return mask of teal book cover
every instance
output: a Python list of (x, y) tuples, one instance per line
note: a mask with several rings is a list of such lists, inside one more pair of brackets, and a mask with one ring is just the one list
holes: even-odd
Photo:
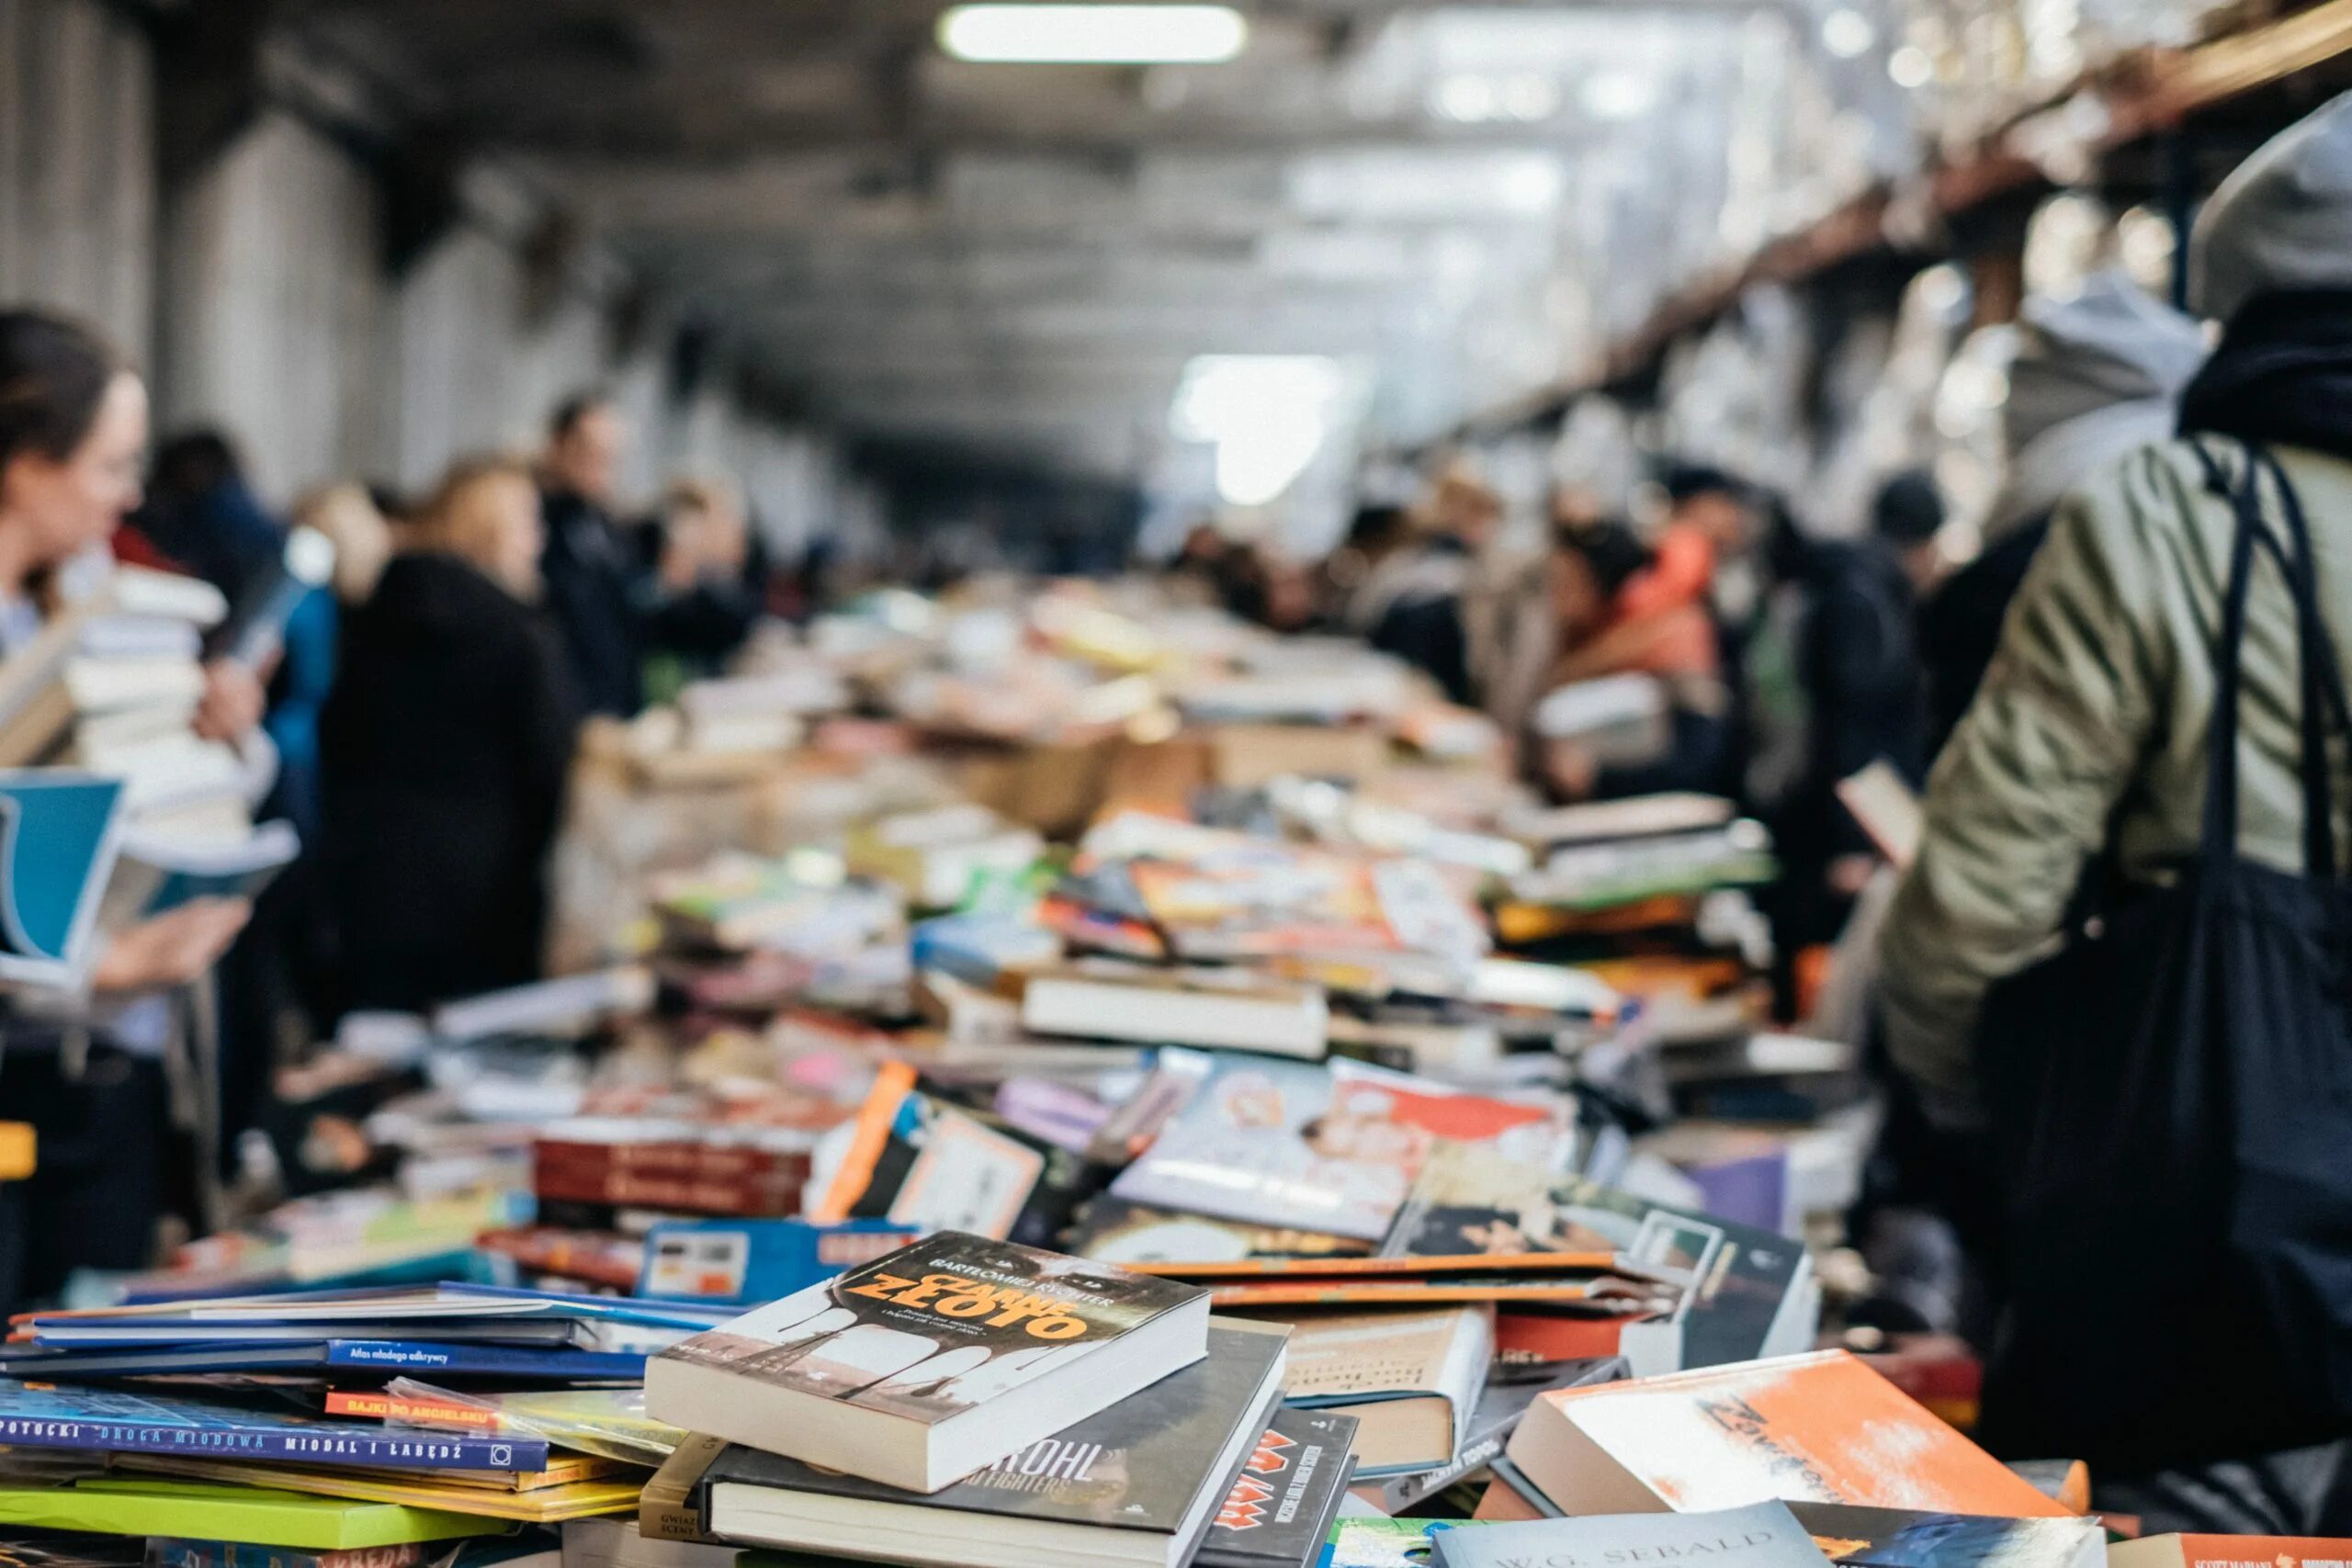
[(34, 769), (0, 771), (0, 980), (66, 989), (80, 986), (89, 955), (91, 927), (119, 847), (121, 781), (71, 770)]

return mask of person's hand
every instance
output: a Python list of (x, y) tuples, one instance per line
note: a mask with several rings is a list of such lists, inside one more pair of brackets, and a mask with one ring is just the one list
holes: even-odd
[(1546, 745), (1544, 754), (1543, 769), (1545, 781), (1562, 800), (1577, 803), (1590, 798), (1598, 781), (1599, 762), (1590, 750), (1573, 742), (1555, 740)]
[(251, 905), (244, 899), (199, 898), (116, 933), (91, 970), (92, 990), (99, 995), (120, 996), (169, 988), (195, 981), (220, 959), (250, 918)]
[(206, 686), (194, 717), (193, 728), (201, 739), (233, 742), (242, 740), (260, 724), (266, 702), (260, 678), (243, 665), (230, 660), (217, 660), (205, 666)]

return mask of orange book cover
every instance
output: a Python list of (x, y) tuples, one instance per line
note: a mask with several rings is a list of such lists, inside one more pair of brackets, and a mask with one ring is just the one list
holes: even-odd
[(2142, 1539), (2110, 1547), (2110, 1561), (2128, 1568), (2346, 1568), (2352, 1563), (2352, 1540), (2343, 1539), (2176, 1534)]
[(1623, 1383), (1555, 1392), (1540, 1397), (1512, 1440), (1510, 1456), (1568, 1513), (1609, 1511), (1704, 1511), (1779, 1499), (2011, 1517), (2071, 1517), (2071, 1512), (1962, 1436), (1854, 1356), (1838, 1350), (1706, 1369)]
[(452, 1425), (494, 1431), (501, 1424), (500, 1413), (495, 1409), (452, 1401), (412, 1398), (374, 1392), (336, 1390), (326, 1393), (324, 1408), (326, 1415), (360, 1417), (411, 1424)]

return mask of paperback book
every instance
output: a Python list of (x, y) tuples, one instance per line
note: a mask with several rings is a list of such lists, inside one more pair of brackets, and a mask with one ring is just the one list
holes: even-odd
[(1195, 1568), (1300, 1568), (1316, 1561), (1325, 1545), (1354, 1468), (1351, 1449), (1357, 1426), (1353, 1418), (1333, 1413), (1284, 1408), (1277, 1411), (1236, 1479), (1193, 1562)]
[(1116, 1404), (1015, 1451), (933, 1495), (915, 1494), (755, 1450), (731, 1446), (705, 1471), (695, 1493), (706, 1531), (714, 1537), (815, 1551), (852, 1551), (925, 1562), (1029, 1568), (1036, 1562), (1138, 1562), (1165, 1567), (1188, 1561), (1247, 1463), (1275, 1472), (1262, 1440), (1280, 1390), (1285, 1339), (1281, 1330), (1220, 1323), (1210, 1329), (1207, 1357)]
[(1201, 1359), (1205, 1349), (1207, 1293), (1069, 1257), (948, 1231), (752, 1312), (666, 1350), (647, 1366), (648, 1413), (660, 1420), (918, 1492), (932, 1493)]

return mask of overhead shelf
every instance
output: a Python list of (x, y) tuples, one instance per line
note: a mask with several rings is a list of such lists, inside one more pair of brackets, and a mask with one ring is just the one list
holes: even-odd
[(1966, 156), (1936, 160), (1919, 175), (1865, 192), (1795, 232), (1769, 243), (1738, 265), (1719, 269), (1669, 294), (1637, 330), (1610, 348), (1598, 375), (1552, 384), (1474, 417), (1456, 431), (1457, 438), (1505, 431), (1552, 412), (1578, 395), (1643, 372), (1678, 338), (1724, 314), (1751, 286), (1802, 282), (1846, 261), (1899, 247), (1890, 236), (1891, 219), (1908, 230), (1924, 219), (1954, 219), (2009, 193), (2052, 180), (2044, 164), (2020, 151), (2018, 144), (2058, 115), (2083, 130), (2067, 137), (2071, 151), (2092, 156), (2115, 151), (2175, 127), (2222, 103), (2282, 83), (2352, 51), (2352, 0), (2323, 0), (2314, 6), (2183, 50), (2167, 52), (2143, 51), (2113, 64), (2014, 118)]

